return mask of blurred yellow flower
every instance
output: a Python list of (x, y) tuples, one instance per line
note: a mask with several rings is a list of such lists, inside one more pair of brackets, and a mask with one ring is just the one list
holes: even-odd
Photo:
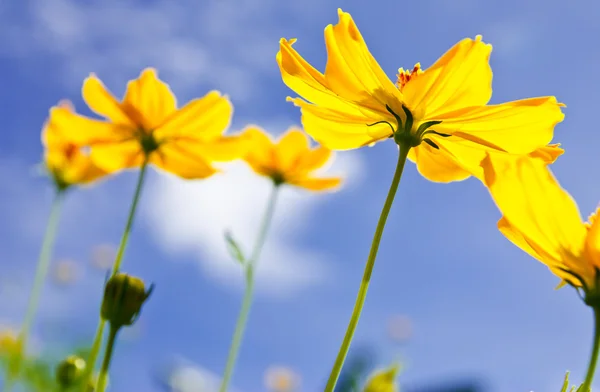
[(212, 161), (227, 161), (239, 158), (246, 151), (238, 136), (221, 136), (229, 124), (233, 109), (228, 99), (215, 90), (202, 97), (191, 101), (181, 108), (177, 108), (176, 99), (168, 85), (159, 79), (154, 69), (148, 68), (141, 72), (139, 78), (129, 82), (123, 99), (119, 102), (93, 73), (84, 81), (82, 91), (83, 98), (92, 111), (103, 117), (106, 121), (80, 116), (62, 107), (53, 107), (50, 112), (50, 124), (68, 133), (74, 143), (92, 148), (91, 157), (99, 167), (111, 173), (122, 169), (140, 167), (147, 161), (163, 170), (187, 179), (204, 178), (216, 173), (216, 169), (211, 166)]
[(471, 174), (481, 174), (480, 163), (487, 151), (524, 155), (548, 144), (552, 140), (554, 127), (564, 116), (555, 97), (540, 97), (487, 106), (492, 94), (492, 71), (488, 62), (492, 46), (483, 42), (481, 36), (460, 41), (426, 70), (422, 70), (419, 63), (410, 71), (400, 68), (396, 85), (389, 79), (371, 54), (350, 14), (338, 10), (339, 24), (326, 26), (325, 36), (328, 58), (324, 74), (319, 72), (301, 57), (292, 47), (295, 40), (281, 39), (277, 59), (284, 83), (303, 98), (287, 98), (302, 109), (302, 121), (305, 131), (321, 144), (333, 150), (353, 149), (390, 138), (403, 145), (411, 147), (408, 158), (416, 163), (420, 173), (430, 181), (447, 182), (467, 179)]
[(379, 371), (374, 372), (369, 378), (364, 387), (363, 392), (397, 392), (398, 388), (396, 383), (396, 379), (399, 369), (399, 365), (393, 365), (387, 369)]
[[(88, 153), (79, 146), (70, 140), (67, 129), (61, 128), (48, 121), (43, 128), (42, 135), (42, 141), (45, 148), (44, 160), (46, 167), (53, 179), (56, 185), (60, 189), (64, 189), (72, 185), (89, 183), (100, 178), (106, 174), (106, 172), (97, 167), (92, 161)], [(73, 107), (71, 102), (64, 100), (59, 103), (58, 107), (62, 110), (69, 113), (73, 113)]]
[(516, 159), (508, 159), (490, 154), (482, 163), (485, 173), (484, 181), (503, 216), (498, 223), (499, 230), (512, 242), (530, 255), (548, 266), (551, 271), (565, 282), (577, 288), (583, 288), (586, 295), (586, 302), (599, 300), (600, 288), (598, 284), (600, 263), (600, 219), (594, 219), (598, 211), (592, 215), (587, 223), (583, 222), (577, 205), (571, 197), (560, 185), (542, 160), (523, 157)]
[(80, 271), (79, 264), (72, 260), (66, 259), (57, 262), (54, 268), (53, 279), (55, 283), (62, 286), (66, 286), (73, 283), (78, 279), (80, 275)]
[(341, 178), (334, 177), (324, 178), (316, 176), (315, 171), (322, 168), (329, 162), (333, 152), (322, 146), (311, 149), (309, 137), (298, 128), (291, 128), (275, 143), (266, 132), (256, 126), (250, 126), (244, 131), (243, 135), (248, 138), (249, 149), (244, 159), (256, 173), (272, 178), (276, 184), (286, 183), (314, 191), (322, 191), (337, 188), (341, 183)]
[(0, 356), (7, 356), (19, 352), (19, 348), (18, 335), (16, 331), (12, 329), (8, 328), (2, 328), (0, 331)]
[(271, 392), (291, 392), (296, 391), (300, 383), (300, 377), (292, 370), (286, 367), (278, 366), (272, 366), (266, 370), (264, 379), (267, 390)]
[(93, 247), (92, 252), (91, 258), (91, 262), (92, 266), (100, 270), (109, 270), (112, 266), (114, 262), (115, 258), (117, 254), (117, 246), (110, 244), (101, 244)]

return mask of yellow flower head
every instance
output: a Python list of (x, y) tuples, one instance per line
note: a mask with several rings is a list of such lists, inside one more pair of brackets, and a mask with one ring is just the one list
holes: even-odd
[(138, 78), (129, 82), (123, 99), (119, 102), (93, 73), (84, 81), (82, 91), (83, 98), (92, 111), (105, 118), (104, 121), (81, 116), (61, 107), (52, 108), (50, 114), (50, 124), (69, 134), (70, 139), (76, 144), (90, 146), (92, 150), (91, 157), (98, 166), (111, 173), (122, 169), (139, 167), (146, 161), (166, 171), (184, 178), (203, 178), (214, 174), (216, 170), (210, 164), (214, 161), (227, 161), (239, 158), (245, 151), (245, 146), (238, 137), (223, 137), (223, 132), (228, 127), (232, 113), (232, 106), (227, 98), (213, 90), (201, 98), (193, 100), (181, 108), (177, 108), (176, 99), (168, 85), (159, 79), (154, 69), (146, 68)]
[(396, 379), (400, 367), (396, 364), (384, 370), (377, 371), (372, 374), (369, 378), (364, 387), (363, 392), (397, 392), (398, 390)]
[(554, 126), (564, 118), (556, 97), (542, 97), (486, 106), (492, 94), (492, 72), (488, 61), (492, 47), (482, 41), (481, 36), (460, 41), (425, 71), (418, 63), (411, 71), (399, 70), (397, 85), (388, 78), (369, 51), (350, 14), (338, 10), (340, 23), (325, 27), (325, 39), (328, 57), (325, 72), (321, 73), (304, 60), (292, 47), (295, 40), (281, 39), (277, 59), (284, 83), (303, 98), (287, 98), (301, 108), (304, 128), (316, 141), (333, 150), (354, 149), (390, 138), (401, 144), (414, 147), (409, 151), (409, 159), (416, 162), (419, 172), (431, 181), (447, 182), (465, 179), (472, 175), (481, 178), (483, 173), (479, 164), (487, 151), (516, 154), (528, 154), (548, 144), (552, 139)]
[(320, 178), (315, 175), (315, 171), (325, 166), (330, 160), (333, 154), (331, 150), (321, 146), (311, 149), (308, 136), (298, 128), (291, 128), (275, 143), (267, 133), (255, 126), (251, 126), (244, 131), (244, 135), (247, 139), (250, 146), (245, 159), (252, 169), (259, 174), (269, 177), (277, 184), (286, 183), (310, 190), (321, 191), (337, 188), (341, 182), (341, 178)]
[(481, 162), (485, 173), (484, 181), (503, 216), (498, 223), (499, 230), (512, 242), (530, 255), (548, 266), (551, 271), (565, 282), (573, 286), (584, 290), (586, 302), (600, 305), (600, 277), (598, 273), (600, 266), (600, 219), (594, 219), (595, 213), (587, 223), (582, 221), (577, 204), (565, 190), (563, 190), (543, 160), (526, 157), (512, 159), (490, 154)]
[(12, 329), (1, 328), (0, 331), (0, 356), (12, 355), (19, 352), (19, 346), (18, 336), (17, 332)]
[[(48, 122), (43, 126), (42, 137), (42, 142), (45, 147), (44, 160), (47, 169), (59, 190), (73, 185), (84, 184), (88, 184), (106, 175), (105, 171), (97, 167), (92, 161), (88, 152), (83, 151), (81, 147), (71, 141), (68, 132), (52, 123)], [(73, 108), (71, 102), (67, 101), (61, 101), (57, 107), (67, 112), (73, 113)]]

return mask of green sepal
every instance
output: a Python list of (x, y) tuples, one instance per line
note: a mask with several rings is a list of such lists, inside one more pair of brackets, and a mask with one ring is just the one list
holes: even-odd
[(434, 142), (429, 139), (423, 139), (423, 141), (430, 145), (432, 147), (439, 150), (439, 148)]

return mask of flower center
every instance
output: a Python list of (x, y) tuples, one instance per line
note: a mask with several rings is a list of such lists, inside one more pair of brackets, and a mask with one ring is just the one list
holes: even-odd
[(432, 134), (443, 137), (449, 137), (451, 135), (438, 132), (430, 128), (436, 125), (442, 123), (442, 121), (436, 120), (415, 123), (413, 116), (410, 110), (404, 105), (401, 106), (405, 116), (404, 122), (398, 113), (394, 112), (392, 108), (388, 105), (386, 105), (386, 110), (396, 119), (396, 126), (385, 120), (376, 122), (372, 124), (367, 124), (368, 127), (380, 124), (386, 124), (392, 129), (392, 134), (389, 138), (394, 138), (395, 142), (399, 145), (403, 144), (412, 147), (416, 147), (423, 141), (425, 142), (435, 149), (440, 149), (427, 135)]
[(160, 144), (155, 138), (152, 131), (148, 131), (143, 129), (138, 129), (138, 136), (140, 144), (145, 155), (148, 156), (159, 148)]
[(415, 79), (419, 75), (423, 73), (420, 63), (416, 63), (412, 70), (404, 70), (404, 68), (399, 68), (397, 77), (398, 77), (397, 83), (396, 83), (399, 90), (402, 91), (404, 87), (411, 79)]
[(71, 161), (78, 150), (78, 146), (77, 146), (74, 144), (69, 144), (65, 146), (64, 151), (64, 155), (67, 160), (67, 161)]

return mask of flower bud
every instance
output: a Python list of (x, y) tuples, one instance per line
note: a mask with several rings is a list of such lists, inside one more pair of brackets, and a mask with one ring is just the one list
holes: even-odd
[(59, 385), (64, 388), (69, 388), (77, 385), (85, 369), (86, 364), (85, 360), (80, 357), (75, 355), (72, 355), (61, 361), (56, 370), (56, 378)]
[(369, 378), (364, 388), (363, 392), (397, 392), (398, 388), (395, 381), (399, 369), (399, 365), (394, 365), (385, 370), (379, 371), (374, 372)]
[(117, 273), (108, 280), (105, 286), (105, 290), (101, 310), (101, 317), (109, 322), (113, 328), (119, 328), (125, 325), (128, 326), (133, 324), (137, 318), (143, 304), (150, 295), (153, 285), (147, 292), (144, 283), (141, 279), (123, 273)]

